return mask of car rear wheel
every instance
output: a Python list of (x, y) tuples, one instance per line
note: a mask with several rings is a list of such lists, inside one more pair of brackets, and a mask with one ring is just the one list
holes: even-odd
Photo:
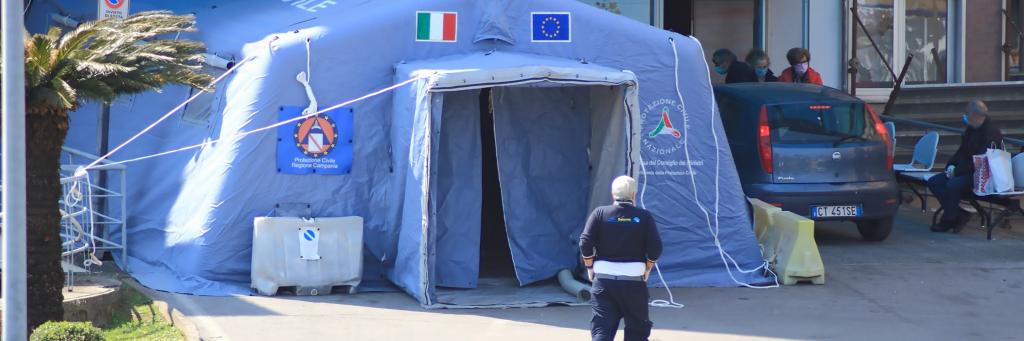
[(864, 240), (876, 242), (885, 240), (891, 234), (893, 223), (893, 217), (880, 219), (859, 221), (856, 222), (858, 230)]

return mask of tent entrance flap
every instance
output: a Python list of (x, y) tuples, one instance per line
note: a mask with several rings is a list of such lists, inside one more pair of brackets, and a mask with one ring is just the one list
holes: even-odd
[[(512, 304), (571, 303), (576, 298), (561, 291), (552, 279), (560, 269), (576, 269), (578, 262), (577, 241), (588, 213), (596, 205), (610, 202), (607, 186), (613, 176), (625, 173), (627, 166), (625, 117), (615, 115), (623, 111), (624, 86), (547, 85), (542, 87), (528, 86), (485, 88), (443, 93), (443, 106), (436, 169), (434, 236), (433, 285), (440, 288), (477, 289), (463, 292), (437, 288), (437, 303), (460, 305), (493, 305), (494, 301)], [(528, 287), (529, 297), (510, 289), (506, 285)], [(470, 298), (485, 296), (490, 299), (477, 301)], [(480, 290), (491, 293), (481, 296)]]
[(589, 153), (591, 120), (589, 100), (591, 88), (575, 86), (571, 87), (509, 87), (495, 88), (493, 98), (496, 153), (506, 227), (516, 276), (521, 286), (555, 276), (560, 269), (575, 269), (578, 262), (578, 237), (588, 214), (590, 167)]

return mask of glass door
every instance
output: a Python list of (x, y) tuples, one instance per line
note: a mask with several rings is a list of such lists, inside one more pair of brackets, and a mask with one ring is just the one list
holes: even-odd
[(904, 34), (905, 50), (907, 54), (913, 54), (914, 58), (906, 76), (906, 84), (934, 84), (947, 83), (948, 77), (948, 60), (949, 5), (946, 0), (906, 0)]
[[(954, 46), (951, 32), (957, 31), (950, 24), (950, 13), (956, 0), (856, 0), (858, 5), (858, 14), (866, 29), (866, 32), (855, 23), (852, 29), (857, 30), (857, 39), (854, 52), (859, 64), (856, 86), (862, 88), (892, 89), (895, 74), (898, 75), (904, 65), (907, 56), (913, 53), (913, 58), (904, 81), (904, 85), (937, 84), (949, 83), (953, 78), (952, 66), (956, 60), (950, 52), (950, 46)], [(871, 38), (878, 47), (871, 45)]]
[(857, 33), (855, 56), (859, 63), (856, 81), (856, 88), (891, 88), (894, 80), (887, 64), (896, 68), (893, 64), (896, 38), (895, 24), (896, 20), (896, 5), (894, 0), (857, 0), (858, 4), (857, 13), (866, 30), (855, 23), (853, 28)]

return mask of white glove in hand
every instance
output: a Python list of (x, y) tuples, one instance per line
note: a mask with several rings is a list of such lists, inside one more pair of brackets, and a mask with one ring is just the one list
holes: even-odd
[(949, 165), (946, 170), (946, 174), (947, 178), (951, 178), (954, 176), (955, 172), (955, 165)]

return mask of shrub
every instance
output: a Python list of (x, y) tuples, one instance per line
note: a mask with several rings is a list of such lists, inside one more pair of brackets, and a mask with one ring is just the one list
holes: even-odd
[(95, 327), (89, 322), (47, 322), (35, 329), (30, 338), (30, 341), (104, 341), (101, 329)]

